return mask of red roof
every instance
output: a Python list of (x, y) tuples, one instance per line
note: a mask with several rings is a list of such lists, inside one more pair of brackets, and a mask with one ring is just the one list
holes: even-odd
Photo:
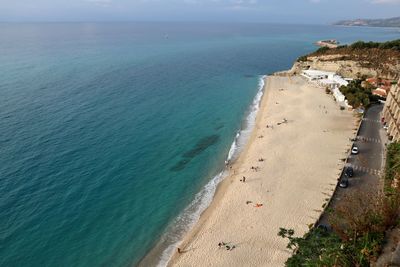
[(383, 90), (376, 89), (378, 90), (373, 90), (372, 93), (374, 95), (378, 95), (382, 97), (386, 97), (387, 95), (387, 93)]
[(391, 87), (392, 86), (381, 86), (378, 88), (376, 89), (380, 89), (387, 92), (385, 93), (387, 93), (390, 91)]
[(376, 78), (369, 78), (365, 80), (372, 85), (377, 86), (385, 86), (390, 87), (392, 85), (392, 81), (391, 80)]

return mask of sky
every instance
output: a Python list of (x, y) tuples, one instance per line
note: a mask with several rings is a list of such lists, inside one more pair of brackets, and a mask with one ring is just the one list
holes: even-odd
[(384, 18), (400, 16), (400, 0), (0, 0), (0, 21), (212, 21), (235, 22), (261, 22), (284, 23), (325, 24), (344, 19), (367, 18)]

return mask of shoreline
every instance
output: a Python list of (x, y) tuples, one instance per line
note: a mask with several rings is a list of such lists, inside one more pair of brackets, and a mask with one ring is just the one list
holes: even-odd
[[(240, 151), (238, 156), (234, 162), (230, 165), (230, 171), (228, 175), (219, 183), (217, 187), (211, 203), (201, 214), (199, 219), (192, 228), (185, 234), (183, 239), (179, 247), (185, 251), (185, 247), (189, 245), (190, 241), (194, 238), (202, 228), (209, 217), (222, 198), (229, 187), (230, 184), (234, 182), (233, 178), (234, 178), (231, 172), (236, 173), (238, 168), (243, 164), (243, 159), (248, 152), (248, 150), (252, 142), (256, 137), (256, 133), (255, 129), (258, 127), (260, 118), (259, 114), (263, 105), (263, 103), (268, 97), (269, 92), (268, 87), (268, 77), (272, 75), (267, 75), (263, 76), (264, 82), (262, 98), (260, 102), (260, 107), (256, 115), (255, 124), (247, 141), (242, 151)], [(176, 250), (167, 265), (168, 266), (174, 266), (179, 255)]]
[[(267, 74), (259, 77), (258, 90), (243, 121), (242, 126), (238, 131), (232, 143), (227, 156), (224, 167), (196, 194), (194, 199), (173, 222), (174, 224), (169, 225), (166, 231), (152, 249), (139, 261), (138, 266), (167, 266), (175, 254), (177, 249), (177, 244), (180, 244), (185, 237), (192, 231), (201, 219), (203, 215), (210, 207), (214, 203), (214, 199), (218, 192), (221, 185), (229, 175), (230, 167), (234, 165), (247, 146), (256, 126), (256, 121), (265, 92)], [(186, 226), (175, 227), (181, 223), (182, 219), (186, 222), (192, 220)], [(172, 232), (175, 240), (172, 244), (168, 236)], [(181, 237), (177, 242), (176, 238), (180, 236)], [(207, 200), (207, 196), (212, 199)]]
[[(299, 86), (306, 87), (310, 90), (318, 90), (319, 95), (325, 102), (329, 102), (329, 97), (324, 94), (323, 90), (307, 83), (299, 77), (289, 77), (265, 76), (264, 92), (256, 118), (254, 127), (246, 144), (236, 160), (231, 166), (229, 173), (218, 186), (211, 203), (203, 212), (197, 222), (185, 236), (179, 247), (184, 253), (179, 254), (175, 251), (167, 266), (191, 266), (200, 260), (207, 258), (207, 264), (222, 266), (265, 263), (276, 266), (281, 266), (290, 255), (289, 251), (285, 249), (286, 241), (277, 237), (278, 229), (273, 229), (264, 223), (265, 219), (281, 211), (264, 208), (274, 198), (274, 194), (283, 194), (274, 181), (262, 166), (260, 172), (268, 178), (252, 178), (257, 172), (253, 173), (248, 170), (249, 161), (256, 165), (263, 165), (263, 162), (254, 162), (265, 151), (257, 148), (255, 143), (262, 143), (273, 146), (275, 136), (259, 138), (263, 133), (268, 134), (268, 129), (265, 129), (266, 118), (280, 116), (284, 118), (289, 118), (289, 123), (280, 127), (289, 126), (291, 118), (283, 113), (278, 115), (273, 113), (276, 108), (272, 104), (281, 93), (286, 93), (276, 88), (283, 81), (285, 87), (293, 83), (292, 79), (296, 80), (293, 91)], [(308, 229), (304, 222), (310, 223), (315, 222), (319, 214), (314, 211), (311, 219), (302, 213), (292, 216), (286, 221), (279, 221), (281, 227), (290, 227), (295, 229), (297, 235), (303, 235)], [(354, 119), (350, 112), (339, 112), (336, 103), (330, 103), (330, 111), (336, 108), (336, 113), (344, 115), (344, 127), (338, 136), (351, 136)], [(228, 258), (224, 251), (219, 251), (217, 245), (219, 241), (227, 241), (236, 246), (235, 251), (229, 252)], [(245, 199), (250, 198), (245, 192), (239, 192), (250, 183), (255, 185), (250, 189), (251, 193), (256, 193), (257, 197), (252, 199), (252, 204), (243, 204)], [(321, 207), (324, 198), (313, 194), (310, 204), (314, 207)], [(257, 225), (270, 231), (270, 238), (259, 238)], [(261, 188), (266, 182), (271, 191), (257, 190), (256, 179), (261, 180)], [(340, 151), (335, 153), (344, 154), (348, 138), (340, 138), (341, 144)], [(266, 164), (273, 160), (272, 151), (263, 154), (267, 157)], [(337, 165), (341, 165), (339, 161), (341, 157), (336, 155), (332, 166), (337, 169)], [(335, 172), (327, 181), (333, 185), (337, 178)], [(257, 217), (255, 218), (247, 217), (243, 219), (236, 219), (244, 215), (240, 213), (248, 213)], [(258, 209), (253, 207), (253, 203), (260, 203), (264, 205)], [(246, 184), (238, 181), (242, 176), (246, 176)], [(296, 194), (296, 188), (291, 188), (289, 183), (290, 194)], [(302, 217), (302, 224), (295, 218)], [(241, 203), (232, 204), (239, 198)], [(275, 145), (276, 149), (280, 151), (279, 145)], [(218, 258), (211, 260), (213, 254)], [(266, 214), (258, 211), (267, 210)], [(323, 181), (324, 186), (330, 185)], [(270, 251), (261, 252), (266, 248)], [(286, 136), (292, 133), (286, 131)], [(270, 169), (277, 169), (273, 165)], [(259, 253), (252, 253), (255, 249)], [(284, 185), (288, 187), (287, 180)], [(297, 98), (295, 93), (292, 97)], [(336, 128), (333, 123), (332, 128)], [(297, 206), (293, 210), (298, 210)], [(226, 226), (224, 222), (229, 222)], [(269, 261), (271, 255), (273, 259)]]

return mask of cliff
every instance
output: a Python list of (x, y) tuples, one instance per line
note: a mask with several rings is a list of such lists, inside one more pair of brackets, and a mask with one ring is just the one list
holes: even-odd
[(354, 49), (350, 47), (345, 47), (333, 49), (321, 50), (300, 58), (294, 65), (290, 72), (293, 73), (299, 73), (305, 69), (316, 69), (335, 72), (345, 77), (355, 78), (359, 78), (363, 76), (370, 77), (377, 77), (395, 80), (400, 79), (400, 51), (392, 49), (366, 48), (364, 49)]

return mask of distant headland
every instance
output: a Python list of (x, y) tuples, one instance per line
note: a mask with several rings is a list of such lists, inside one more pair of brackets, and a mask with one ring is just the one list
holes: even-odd
[(400, 27), (400, 17), (392, 17), (394, 18), (380, 19), (365, 19), (345, 20), (339, 21), (334, 23), (333, 25), (352, 26), (359, 26), (380, 27)]

